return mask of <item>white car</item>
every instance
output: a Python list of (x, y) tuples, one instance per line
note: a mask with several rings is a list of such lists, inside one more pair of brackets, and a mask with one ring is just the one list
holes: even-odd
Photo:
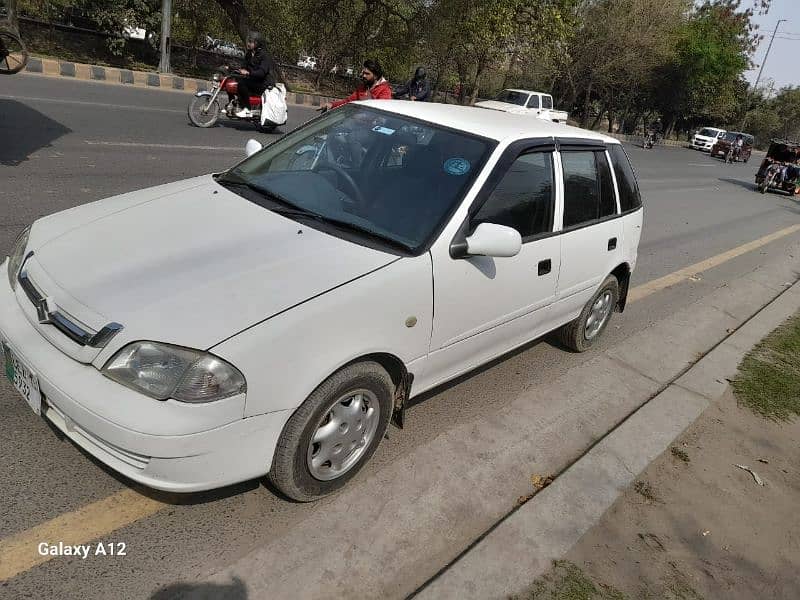
[(710, 152), (716, 142), (724, 137), (726, 130), (712, 127), (705, 127), (698, 131), (692, 138), (690, 142), (690, 147), (698, 150)]
[(540, 92), (517, 89), (503, 89), (494, 100), (483, 100), (474, 104), (480, 108), (529, 115), (559, 123), (567, 123), (568, 113), (553, 109), (553, 96)]
[(566, 346), (581, 352), (598, 340), (615, 309), (623, 310), (640, 238), (643, 210), (634, 173), (620, 142), (601, 134), (511, 114), (450, 105), (383, 100), (349, 104), (323, 115), (265, 148), (248, 142), (249, 157), (229, 170), (112, 197), (38, 219), (20, 236), (2, 267), (7, 274), (0, 283), (0, 331), (7, 375), (32, 409), (97, 459), (136, 482), (173, 493), (206, 490), (268, 474), (278, 489), (298, 501), (314, 500), (343, 486), (373, 454), (393, 416), (401, 422), (406, 401), (557, 328)]
[(317, 61), (317, 57), (305, 56), (301, 56), (297, 63), (297, 66), (302, 68), (309, 69), (316, 69)]

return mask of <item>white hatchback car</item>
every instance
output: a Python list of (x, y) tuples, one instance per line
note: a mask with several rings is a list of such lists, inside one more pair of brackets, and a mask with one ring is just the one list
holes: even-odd
[(401, 422), (406, 401), (559, 327), (564, 345), (581, 352), (596, 342), (614, 311), (623, 309), (640, 238), (643, 211), (634, 172), (619, 141), (596, 133), (501, 112), (429, 103), (371, 101), (346, 105), (308, 123), (226, 171), (121, 195), (41, 218), (21, 235), (3, 266), (8, 275), (0, 285), (0, 327), (6, 374), (33, 409), (85, 450), (130, 479), (160, 490), (187, 492), (214, 488), (268, 474), (278, 488), (295, 500), (310, 501), (341, 488), (373, 454), (393, 416)]
[(709, 152), (716, 142), (724, 137), (726, 130), (710, 127), (704, 127), (694, 134), (690, 142), (690, 148), (708, 152)]

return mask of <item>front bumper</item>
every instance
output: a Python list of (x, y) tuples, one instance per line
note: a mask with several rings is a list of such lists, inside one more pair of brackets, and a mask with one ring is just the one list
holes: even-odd
[[(25, 316), (6, 278), (7, 260), (0, 267), (0, 336), (16, 354), (37, 376), (42, 394), (42, 414), (69, 439), (102, 462), (135, 482), (157, 489), (172, 492), (191, 492), (216, 488), (261, 476), (268, 472), (279, 435), (291, 412), (283, 411), (243, 418), (244, 395), (223, 400), (237, 417), (226, 419), (217, 427), (209, 421), (209, 406), (156, 401), (105, 378), (94, 366), (79, 363), (64, 354), (37, 332)], [(115, 417), (124, 415), (124, 425)], [(220, 413), (218, 406), (213, 408), (215, 416)], [(142, 415), (138, 423), (133, 415)], [(8, 385), (9, 393), (17, 393)]]

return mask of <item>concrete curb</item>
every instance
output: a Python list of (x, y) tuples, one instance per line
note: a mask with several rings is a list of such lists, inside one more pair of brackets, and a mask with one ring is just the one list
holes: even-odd
[[(68, 80), (89, 81), (99, 83), (195, 94), (199, 91), (210, 90), (210, 81), (170, 75), (71, 62), (31, 56), (23, 73), (40, 75)], [(315, 94), (287, 92), (287, 104), (316, 107), (335, 99)]]
[(503, 598), (521, 593), (550, 568), (552, 561), (561, 557), (595, 524), (639, 474), (715, 401), (722, 397), (744, 356), (750, 348), (800, 309), (800, 284), (795, 283), (739, 327), (699, 361), (638, 410), (557, 478), (555, 482), (509, 516), (414, 597), (425, 599)]

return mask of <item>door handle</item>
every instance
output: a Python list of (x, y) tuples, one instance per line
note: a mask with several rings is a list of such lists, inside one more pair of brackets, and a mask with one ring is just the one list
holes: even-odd
[(551, 273), (552, 265), (551, 259), (546, 259), (538, 263), (538, 275), (541, 276)]
[(617, 238), (615, 237), (608, 240), (608, 251), (611, 251), (616, 249), (617, 245)]

